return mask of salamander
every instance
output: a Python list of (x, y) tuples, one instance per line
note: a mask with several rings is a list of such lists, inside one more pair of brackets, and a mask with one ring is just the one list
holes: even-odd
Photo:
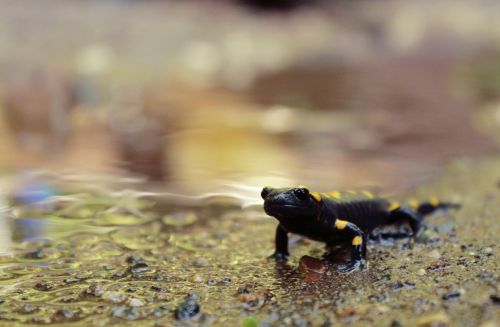
[(266, 214), (277, 219), (279, 223), (276, 229), (275, 240), (275, 250), (271, 257), (277, 260), (286, 260), (289, 255), (288, 248), (288, 233), (295, 233), (316, 241), (324, 242), (329, 250), (338, 245), (348, 243), (352, 244), (352, 257), (350, 261), (340, 266), (339, 270), (343, 272), (350, 272), (364, 268), (366, 263), (366, 253), (367, 235), (378, 226), (407, 222), (412, 230), (411, 236), (415, 238), (420, 228), (424, 217), (438, 209), (442, 209), (460, 206), (456, 204), (440, 202), (437, 198), (432, 198), (427, 202), (420, 203), (415, 200), (411, 200), (406, 204), (402, 204), (379, 197), (368, 191), (357, 192), (353, 191), (342, 192), (338, 191), (326, 193), (312, 192), (303, 186), (293, 188), (278, 188), (264, 187), (261, 193)]

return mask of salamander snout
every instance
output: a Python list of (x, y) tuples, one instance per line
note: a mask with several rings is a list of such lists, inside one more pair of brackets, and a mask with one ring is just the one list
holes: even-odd
[(267, 187), (267, 186), (262, 189), (261, 194), (262, 199), (264, 199), (265, 200), (267, 196), (271, 193), (273, 189), (271, 187)]

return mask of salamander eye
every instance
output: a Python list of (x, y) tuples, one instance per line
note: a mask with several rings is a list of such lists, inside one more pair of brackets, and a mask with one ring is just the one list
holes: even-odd
[(264, 187), (261, 192), (261, 197), (264, 199), (269, 195), (272, 190), (272, 188), (268, 187)]
[(300, 200), (306, 200), (308, 199), (310, 194), (308, 189), (306, 188), (300, 187), (302, 188), (295, 188), (294, 191), (293, 190), (295, 196)]

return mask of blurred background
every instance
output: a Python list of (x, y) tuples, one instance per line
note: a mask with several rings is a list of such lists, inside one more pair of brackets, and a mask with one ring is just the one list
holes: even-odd
[[(382, 191), (403, 192), (434, 177), (455, 158), (477, 159), (498, 154), (500, 114), (500, 3), (494, 1), (427, 1), (409, 2), (387, 1), (223, 0), (216, 1), (198, 0), (14, 1), (0, 0), (0, 182), (0, 189), (32, 187), (34, 173), (105, 184), (119, 181), (153, 189), (169, 188), (193, 194), (239, 188), (255, 190), (263, 185), (305, 185), (322, 189), (371, 187)], [(53, 190), (44, 185), (37, 196), (50, 195)]]

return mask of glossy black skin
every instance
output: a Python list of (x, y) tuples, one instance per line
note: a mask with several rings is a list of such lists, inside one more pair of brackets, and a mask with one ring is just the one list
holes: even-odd
[[(423, 215), (407, 207), (398, 207), (390, 210), (390, 202), (367, 193), (344, 192), (336, 198), (325, 194), (310, 193), (305, 187), (291, 188), (271, 188), (267, 187), (262, 190), (261, 195), (264, 200), (264, 209), (267, 214), (277, 219), (279, 223), (276, 232), (276, 248), (272, 257), (278, 260), (285, 260), (288, 256), (288, 233), (296, 233), (316, 241), (323, 242), (330, 248), (336, 245), (346, 243), (351, 244), (356, 236), (362, 237), (362, 244), (353, 246), (352, 260), (340, 268), (341, 271), (348, 272), (363, 268), (366, 260), (366, 235), (375, 228), (379, 226), (393, 223), (397, 221), (407, 221), (412, 229), (414, 236), (418, 231)], [(344, 226), (336, 226), (336, 220), (349, 222)]]

